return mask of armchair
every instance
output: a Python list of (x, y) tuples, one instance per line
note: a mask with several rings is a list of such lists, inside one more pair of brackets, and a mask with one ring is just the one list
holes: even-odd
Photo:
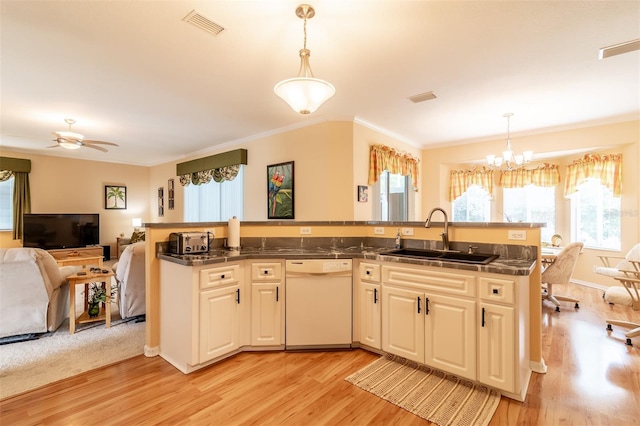
[(576, 266), (579, 254), (583, 247), (583, 243), (579, 242), (574, 242), (569, 244), (562, 250), (557, 255), (554, 262), (549, 265), (542, 273), (541, 278), (541, 282), (546, 285), (546, 291), (542, 293), (542, 299), (551, 301), (556, 307), (555, 311), (560, 312), (560, 305), (559, 301), (567, 301), (575, 303), (575, 308), (579, 309), (579, 300), (567, 296), (555, 295), (552, 290), (553, 284), (568, 284), (571, 278)]
[(26, 334), (44, 333), (48, 331), (55, 331), (68, 316), (69, 308), (69, 291), (66, 277), (79, 270), (78, 266), (69, 266), (59, 267), (51, 254), (44, 250), (35, 248), (12, 248), (0, 250), (0, 337), (16, 336)]
[(144, 315), (146, 311), (145, 267), (145, 242), (138, 242), (129, 245), (125, 248), (118, 262), (112, 266), (118, 286), (118, 290), (116, 302), (122, 319)]
[[(635, 311), (640, 311), (640, 244), (636, 244), (626, 255), (623, 259), (615, 256), (598, 256), (601, 260), (604, 266), (596, 268), (596, 273), (614, 278), (623, 285), (609, 286), (602, 297), (610, 304), (619, 304), (629, 306)], [(608, 333), (613, 330), (612, 325), (619, 326), (632, 329), (625, 334), (627, 345), (632, 346), (631, 338), (640, 336), (640, 323), (636, 323), (622, 320), (606, 319)], [(611, 266), (613, 259), (620, 260), (615, 266)]]

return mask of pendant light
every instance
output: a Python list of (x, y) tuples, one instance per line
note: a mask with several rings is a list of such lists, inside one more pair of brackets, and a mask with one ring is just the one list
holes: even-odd
[(487, 155), (486, 157), (488, 165), (499, 168), (504, 164), (505, 164), (507, 170), (512, 170), (514, 165), (519, 167), (531, 161), (533, 155), (533, 151), (525, 151), (521, 154), (515, 154), (511, 147), (510, 132), (510, 118), (515, 114), (511, 113), (506, 113), (503, 115), (507, 120), (507, 145), (506, 150), (502, 152), (502, 157), (493, 155)]
[(299, 52), (301, 62), (299, 72), (297, 77), (284, 80), (275, 85), (274, 91), (277, 95), (290, 105), (293, 110), (301, 114), (309, 114), (313, 112), (336, 93), (333, 85), (326, 81), (315, 78), (311, 69), (309, 62), (310, 50), (306, 49), (307, 33), (306, 29), (307, 19), (311, 19), (315, 15), (315, 11), (311, 5), (303, 4), (296, 7), (296, 15), (300, 18), (304, 20), (304, 43), (303, 48)]

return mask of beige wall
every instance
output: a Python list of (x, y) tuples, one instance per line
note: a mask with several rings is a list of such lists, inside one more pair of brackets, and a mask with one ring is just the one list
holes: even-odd
[[(149, 216), (148, 190), (149, 186), (149, 168), (142, 167), (84, 160), (9, 152), (3, 150), (2, 155), (9, 157), (31, 159), (30, 185), (32, 213), (100, 213), (100, 245), (111, 245), (111, 253), (114, 258), (116, 237), (123, 233), (127, 236), (131, 234), (133, 230), (131, 219), (138, 216), (145, 221)], [(105, 185), (121, 185), (127, 187), (127, 210), (104, 210)], [(12, 240), (12, 232), (0, 232), (0, 247), (22, 247), (21, 240)]]
[[(419, 157), (420, 151), (369, 128), (349, 121), (324, 122), (293, 130), (264, 137), (230, 147), (210, 151), (152, 168), (150, 193), (152, 221), (169, 223), (182, 221), (183, 203), (183, 190), (175, 174), (175, 164), (182, 162), (235, 149), (244, 148), (248, 150), (248, 163), (244, 168), (244, 221), (267, 221), (266, 192), (266, 166), (294, 160), (295, 174), (295, 220), (301, 221), (372, 220), (371, 198), (367, 203), (357, 203), (357, 185), (367, 185), (369, 157), (369, 146), (375, 144), (385, 144)], [(157, 218), (156, 194), (158, 187), (166, 187), (169, 178), (174, 178), (176, 183), (176, 209), (172, 212), (165, 210), (164, 218)]]
[[(637, 168), (640, 163), (640, 120), (621, 123), (519, 137), (512, 137), (512, 144), (515, 151), (533, 149), (535, 158), (560, 165), (562, 181), (556, 192), (557, 215), (556, 220), (556, 231), (564, 237), (564, 243), (570, 241), (570, 202), (563, 196), (566, 165), (572, 161), (583, 156), (585, 152), (623, 153), (623, 193), (621, 201), (622, 217), (622, 249), (618, 252), (610, 252), (588, 249), (583, 251), (574, 275), (575, 280), (607, 286), (615, 284), (611, 280), (593, 273), (593, 266), (601, 264), (596, 255), (605, 254), (624, 255), (631, 247), (640, 241), (640, 201), (638, 194), (640, 187), (640, 176)], [(448, 200), (449, 169), (483, 165), (482, 160), (487, 153), (498, 153), (503, 150), (506, 143), (504, 139), (485, 142), (436, 148), (423, 151), (422, 173), (425, 190), (422, 200), (422, 208), (425, 212), (438, 205), (451, 212), (451, 204)], [(502, 221), (502, 197), (498, 187), (494, 186), (494, 204), (492, 221)], [(565, 150), (565, 154), (560, 157), (548, 154)]]

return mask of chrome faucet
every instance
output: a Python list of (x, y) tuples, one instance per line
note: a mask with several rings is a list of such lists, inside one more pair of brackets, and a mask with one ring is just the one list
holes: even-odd
[(443, 243), (443, 251), (449, 251), (448, 226), (448, 218), (447, 214), (444, 209), (437, 207), (431, 210), (425, 223), (425, 228), (430, 228), (432, 216), (435, 211), (441, 211), (444, 216), (444, 231), (441, 235)]

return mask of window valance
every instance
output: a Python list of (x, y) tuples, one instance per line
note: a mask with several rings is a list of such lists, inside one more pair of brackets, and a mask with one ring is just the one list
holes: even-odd
[(469, 187), (473, 185), (477, 185), (483, 188), (492, 196), (493, 186), (493, 170), (482, 167), (477, 167), (471, 170), (451, 170), (450, 173), (449, 201), (453, 201), (465, 193)]
[(552, 187), (558, 185), (560, 182), (559, 166), (554, 164), (545, 163), (545, 164), (534, 169), (529, 169), (521, 168), (510, 170), (505, 170), (500, 173), (498, 185), (504, 188), (522, 188), (530, 184), (542, 187)]
[(176, 164), (176, 173), (179, 178), (181, 185), (185, 186), (190, 184), (199, 185), (209, 183), (212, 179), (216, 182), (221, 182), (227, 180), (233, 180), (237, 175), (241, 164), (247, 164), (247, 149), (239, 149), (182, 163)]
[(382, 145), (373, 145), (370, 149), (370, 159), (368, 184), (371, 185), (378, 181), (380, 174), (386, 170), (393, 174), (399, 174), (403, 176), (411, 175), (413, 188), (417, 191), (418, 187), (419, 173), (419, 160), (409, 154), (400, 152), (393, 148)]
[(31, 170), (31, 161), (28, 159), (21, 159), (17, 158), (5, 157), (0, 156), (0, 171), (22, 172), (29, 173)]
[(613, 192), (613, 197), (620, 197), (622, 189), (622, 154), (610, 154), (606, 155), (592, 154), (586, 154), (583, 158), (573, 161), (567, 168), (567, 175), (565, 183), (565, 197), (566, 197), (576, 192), (578, 186), (590, 178), (599, 178), (602, 185), (603, 185)]

